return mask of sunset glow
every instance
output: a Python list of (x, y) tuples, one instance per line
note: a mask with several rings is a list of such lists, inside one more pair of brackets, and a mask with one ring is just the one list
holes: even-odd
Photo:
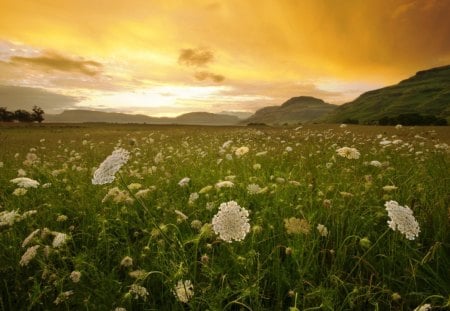
[(50, 114), (77, 108), (145, 114), (156, 116), (172, 116), (191, 111), (253, 111), (264, 106), (281, 104), (290, 97), (304, 95), (314, 96), (333, 104), (341, 104), (354, 99), (363, 92), (391, 84), (412, 75), (417, 71), (450, 63), (450, 1), (419, 0), (371, 1), (236, 1), (147, 1), (141, 0), (119, 1), (50, 1), (0, 1), (0, 84), (9, 101), (0, 103), (12, 109), (30, 107), (23, 99), (25, 87), (43, 90), (49, 96), (44, 110)]

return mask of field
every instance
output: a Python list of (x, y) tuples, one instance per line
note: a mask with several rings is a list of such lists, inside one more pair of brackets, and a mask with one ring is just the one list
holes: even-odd
[[(450, 135), (447, 127), (381, 127), (312, 125), (295, 128), (269, 128), (126, 125), (92, 125), (0, 125), (0, 310), (364, 310), (427, 310), (448, 310), (450, 306)], [(99, 184), (94, 172), (116, 148), (122, 151), (121, 166), (111, 183)]]

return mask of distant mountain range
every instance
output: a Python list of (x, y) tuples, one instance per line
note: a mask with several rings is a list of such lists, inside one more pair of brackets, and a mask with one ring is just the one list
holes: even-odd
[(254, 114), (238, 111), (224, 111), (220, 113), (197, 112), (187, 113), (174, 118), (163, 117), (159, 118), (150, 116), (85, 110), (68, 110), (56, 115), (48, 114), (44, 116), (46, 122), (76, 123), (91, 122), (124, 123), (169, 124), (229, 125), (244, 125), (252, 123), (277, 124), (291, 124), (315, 122), (340, 123), (350, 122), (369, 123), (375, 123), (382, 118), (391, 118), (402, 114), (415, 113), (423, 115), (431, 115), (450, 120), (450, 65), (417, 72), (415, 76), (402, 81), (398, 84), (371, 91), (364, 93), (353, 101), (339, 106), (326, 103), (323, 100), (308, 96), (300, 96), (291, 98), (280, 106), (270, 106), (257, 110)]
[(226, 125), (233, 125), (238, 124), (241, 120), (236, 116), (216, 114), (205, 112), (195, 112), (184, 114), (174, 118), (162, 117), (154, 117), (138, 114), (131, 114), (107, 112), (87, 110), (66, 110), (59, 114), (45, 114), (45, 122), (66, 123), (84, 123), (88, 122), (121, 123), (136, 123), (159, 124), (181, 124)]
[(416, 113), (423, 115), (432, 115), (437, 117), (449, 119), (450, 115), (450, 65), (417, 72), (415, 76), (402, 81), (398, 84), (367, 92), (361, 95), (353, 101), (339, 106), (332, 112), (323, 118), (322, 121), (334, 123), (346, 122), (348, 120), (357, 120), (360, 124), (369, 123), (379, 120), (384, 117), (394, 117), (401, 114)]

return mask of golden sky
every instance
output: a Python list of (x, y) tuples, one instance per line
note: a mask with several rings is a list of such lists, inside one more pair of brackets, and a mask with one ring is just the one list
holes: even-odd
[(1, 106), (17, 106), (21, 98), (37, 93), (48, 99), (43, 108), (50, 113), (72, 108), (86, 108), (147, 114), (156, 116), (173, 115), (191, 111), (252, 111), (268, 105), (279, 105), (291, 97), (303, 95), (315, 96), (331, 103), (339, 104), (352, 100), (365, 91), (396, 83), (412, 75), (417, 71), (450, 63), (450, 0), (278, 0), (229, 0), (225, 1), (193, 0), (188, 1), (116, 0), (0, 0), (0, 94)]

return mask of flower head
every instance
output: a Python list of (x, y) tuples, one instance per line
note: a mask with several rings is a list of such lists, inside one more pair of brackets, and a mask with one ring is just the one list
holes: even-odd
[(346, 157), (348, 159), (359, 159), (360, 155), (359, 151), (355, 148), (345, 147), (343, 147), (336, 150), (337, 154), (342, 157)]
[(38, 187), (40, 183), (38, 181), (25, 177), (18, 177), (11, 180), (9, 181), (20, 187), (25, 188), (36, 188)]
[(115, 180), (115, 175), (120, 168), (128, 161), (129, 157), (129, 152), (126, 150), (121, 148), (113, 151), (111, 155), (106, 158), (100, 165), (98, 169), (94, 173), (92, 180), (92, 184), (105, 184), (110, 183)]
[(41, 246), (39, 245), (35, 245), (28, 248), (21, 258), (20, 262), (18, 263), (22, 266), (27, 266), (32, 259), (36, 256), (37, 252), (37, 249)]
[(390, 218), (387, 222), (389, 226), (392, 230), (396, 231), (396, 230), (405, 235), (408, 240), (414, 240), (418, 235), (420, 231), (420, 228), (418, 223), (414, 217), (411, 209), (407, 206), (404, 207), (399, 205), (396, 201), (389, 201), (385, 203), (386, 209)]
[(249, 217), (248, 219), (249, 214), (247, 210), (241, 207), (234, 201), (228, 201), (230, 202), (220, 204), (218, 213), (213, 217), (212, 223), (214, 232), (219, 235), (221, 239), (227, 242), (232, 242), (232, 240), (240, 241), (244, 239), (246, 235), (250, 230)]
[(306, 219), (301, 219), (293, 217), (292, 217), (288, 219), (284, 219), (284, 223), (286, 231), (289, 234), (298, 234), (302, 233), (305, 234), (309, 234), (310, 230), (310, 225)]
[(193, 297), (194, 293), (194, 288), (191, 281), (189, 280), (181, 280), (179, 281), (178, 281), (173, 292), (175, 296), (180, 302), (187, 303)]

